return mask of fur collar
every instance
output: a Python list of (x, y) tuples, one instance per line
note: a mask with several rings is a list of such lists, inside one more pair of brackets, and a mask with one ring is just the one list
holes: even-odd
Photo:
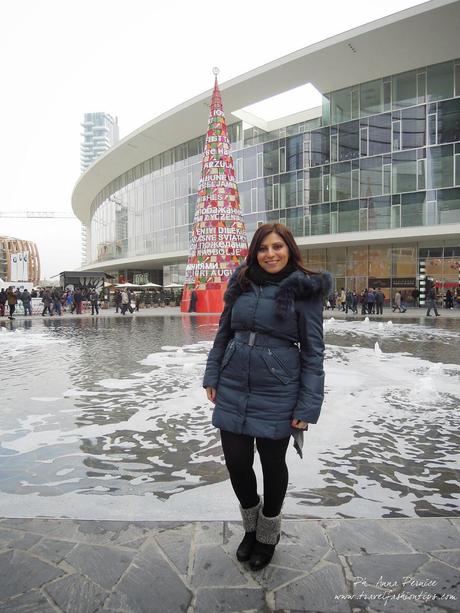
[[(279, 283), (278, 290), (275, 299), (277, 316), (284, 317), (293, 309), (295, 300), (313, 300), (323, 296), (329, 295), (332, 287), (332, 276), (327, 272), (309, 275), (299, 270), (295, 270), (285, 279)], [(224, 296), (225, 305), (232, 306), (238, 297), (244, 292), (237, 282), (237, 275), (242, 265), (240, 265), (234, 272), (228, 283), (227, 289)]]

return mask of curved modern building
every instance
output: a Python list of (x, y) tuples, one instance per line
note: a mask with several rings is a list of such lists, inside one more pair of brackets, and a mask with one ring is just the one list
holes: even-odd
[[(382, 287), (388, 298), (397, 291), (420, 289), (423, 298), (426, 275), (435, 278), (439, 287), (458, 288), (460, 252), (460, 1), (434, 0), (351, 30), (283, 57), (220, 85), (231, 142), (242, 208), (249, 238), (261, 222), (279, 221), (292, 228), (309, 267), (326, 268), (333, 273), (338, 288)], [(211, 90), (159, 116), (135, 131), (90, 166), (77, 182), (72, 197), (73, 211), (88, 228), (89, 248), (87, 270), (115, 271), (120, 281), (183, 282), (191, 227), (194, 215)], [(310, 83), (322, 94), (322, 106), (268, 122), (245, 110), (247, 106)]]

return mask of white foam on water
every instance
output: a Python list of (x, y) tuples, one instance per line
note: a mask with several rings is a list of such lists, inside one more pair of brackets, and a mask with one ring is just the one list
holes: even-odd
[(51, 333), (44, 331), (30, 333), (30, 331), (20, 328), (11, 330), (1, 327), (6, 333), (2, 335), (1, 348), (2, 356), (6, 356), (31, 349), (35, 350), (39, 350), (43, 349), (43, 352), (49, 354), (48, 346), (58, 344), (69, 344), (69, 339), (61, 339), (53, 337)]
[(43, 402), (53, 402), (63, 399), (60, 397), (31, 397), (30, 399), (34, 401)]

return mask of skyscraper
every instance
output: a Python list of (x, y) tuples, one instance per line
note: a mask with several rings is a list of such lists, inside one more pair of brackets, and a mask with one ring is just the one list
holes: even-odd
[(81, 170), (83, 172), (101, 155), (119, 140), (119, 135), (118, 118), (102, 112), (96, 112), (94, 113), (85, 113), (83, 121), (81, 125), (83, 129), (81, 134), (82, 140), (80, 148)]
[[(81, 171), (84, 172), (95, 160), (112, 146), (118, 142), (119, 136), (118, 118), (103, 112), (96, 112), (94, 113), (85, 113), (81, 125), (83, 129), (81, 133), (82, 138), (80, 148)], [(82, 265), (87, 264), (87, 227), (82, 224), (81, 241), (82, 239)]]

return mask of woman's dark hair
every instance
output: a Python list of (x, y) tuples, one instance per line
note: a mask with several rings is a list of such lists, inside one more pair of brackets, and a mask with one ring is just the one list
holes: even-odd
[(303, 262), (301, 254), (298, 246), (291, 231), (285, 225), (278, 223), (267, 223), (258, 227), (251, 241), (245, 263), (241, 268), (238, 274), (237, 280), (242, 288), (248, 285), (246, 274), (247, 270), (258, 263), (257, 256), (258, 252), (263, 241), (270, 233), (274, 232), (280, 236), (286, 244), (289, 250), (289, 263), (292, 263), (297, 269), (309, 274), (315, 274), (315, 272), (306, 268)]

